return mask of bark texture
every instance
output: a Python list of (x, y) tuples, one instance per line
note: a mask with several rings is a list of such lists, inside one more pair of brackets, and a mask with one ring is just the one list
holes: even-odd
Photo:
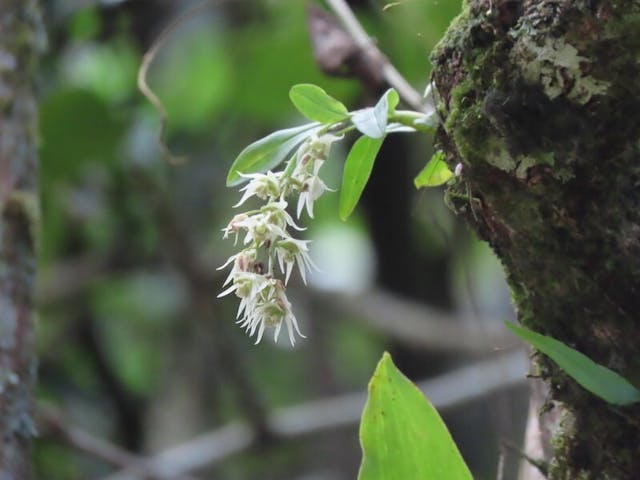
[(37, 216), (37, 190), (36, 103), (32, 88), (35, 55), (42, 44), (42, 33), (36, 0), (1, 0), (0, 5), (0, 480), (30, 479), (30, 440), (35, 431), (32, 418), (32, 390), (35, 374), (35, 358), (33, 352), (33, 291), (36, 260), (35, 247), (35, 231)]
[[(640, 130), (640, 2), (636, 0), (472, 0), (465, 3), (463, 14), (455, 21), (433, 55), (434, 80), (441, 97), (440, 111), (444, 122), (438, 140), (452, 169), (461, 164), (461, 174), (447, 192), (447, 202), (491, 245), (505, 267), (520, 321), (530, 328), (562, 341), (640, 385)], [(554, 454), (550, 467), (551, 479), (640, 479), (640, 406), (614, 407), (586, 392), (544, 357), (536, 358), (538, 373), (548, 381), (551, 393), (547, 406), (561, 413), (553, 442)]]

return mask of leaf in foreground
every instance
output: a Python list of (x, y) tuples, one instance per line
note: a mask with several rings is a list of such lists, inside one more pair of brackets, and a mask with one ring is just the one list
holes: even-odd
[(549, 357), (555, 362), (571, 377), (585, 389), (612, 404), (621, 405), (628, 405), (640, 401), (640, 390), (636, 389), (631, 383), (617, 373), (593, 361), (585, 355), (569, 347), (563, 343), (551, 337), (540, 334), (510, 322), (505, 322), (508, 328), (514, 332), (517, 336)]
[(226, 183), (228, 187), (237, 185), (247, 180), (238, 174), (260, 173), (274, 168), (281, 163), (292, 150), (305, 139), (317, 131), (320, 127), (317, 122), (301, 126), (277, 131), (247, 146), (238, 156), (232, 165), (228, 174)]
[(290, 90), (289, 95), (290, 99), (294, 105), (303, 115), (312, 120), (320, 122), (324, 124), (329, 124), (345, 120), (349, 114), (347, 108), (339, 101), (329, 95), (321, 88), (312, 84), (299, 84), (293, 86)]
[(472, 480), (472, 477), (442, 419), (420, 390), (395, 367), (389, 354), (385, 352), (374, 373), (369, 385), (369, 397), (363, 413), (360, 429), (360, 438), (363, 454), (358, 480), (418, 479), (423, 480)]
[(431, 158), (427, 164), (414, 180), (414, 184), (416, 188), (431, 187), (439, 186), (447, 182), (453, 175), (444, 160), (444, 154), (438, 150)]
[(371, 173), (375, 159), (385, 138), (373, 138), (366, 136), (361, 136), (354, 144), (346, 159), (344, 169), (339, 204), (339, 215), (342, 220), (346, 220), (353, 211), (359, 200)]

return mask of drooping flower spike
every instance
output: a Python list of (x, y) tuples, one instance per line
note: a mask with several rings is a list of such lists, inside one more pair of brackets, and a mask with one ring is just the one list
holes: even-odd
[[(305, 284), (308, 272), (316, 268), (309, 254), (308, 241), (294, 238), (289, 233), (289, 228), (302, 231), (287, 211), (288, 203), (285, 198), (289, 195), (298, 194), (296, 213), (299, 218), (304, 208), (312, 219), (314, 202), (327, 191), (331, 191), (319, 176), (320, 168), (328, 156), (331, 144), (342, 137), (326, 134), (307, 139), (289, 161), (296, 164), (287, 166), (285, 171), (247, 174), (239, 174), (249, 182), (241, 189), (243, 195), (235, 207), (242, 206), (251, 196), (267, 202), (261, 208), (236, 215), (223, 230), (225, 239), (234, 235), (235, 245), (242, 236), (243, 250), (229, 258), (220, 269), (233, 265), (218, 297), (234, 293), (240, 300), (237, 315), (237, 322), (259, 344), (267, 328), (273, 329), (276, 342), (284, 324), (287, 329), (290, 342), (294, 344), (296, 335), (304, 338), (286, 295), (285, 287), (296, 264), (301, 278)], [(274, 267), (276, 262), (285, 280), (277, 279)]]

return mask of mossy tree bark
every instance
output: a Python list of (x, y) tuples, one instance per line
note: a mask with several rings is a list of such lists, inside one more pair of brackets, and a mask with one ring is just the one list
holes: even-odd
[[(459, 165), (460, 175), (446, 193), (449, 204), (491, 245), (506, 269), (520, 323), (562, 341), (640, 385), (640, 94), (640, 3), (636, 0), (470, 0), (433, 54), (434, 81), (441, 98), (440, 110), (444, 122), (437, 139), (452, 169)], [(537, 371), (550, 385), (549, 405), (563, 413), (556, 429), (549, 477), (553, 479), (637, 479), (640, 474), (640, 407), (612, 407), (581, 388), (546, 358), (536, 357)]]
[(39, 25), (37, 0), (1, 0), (0, 5), (0, 406), (0, 479), (30, 479), (29, 444), (34, 432), (32, 417), (32, 390), (35, 373), (35, 361), (33, 353), (33, 292), (36, 257), (34, 232), (37, 215), (37, 191), (36, 104), (31, 86), (36, 52), (42, 43), (42, 31)]

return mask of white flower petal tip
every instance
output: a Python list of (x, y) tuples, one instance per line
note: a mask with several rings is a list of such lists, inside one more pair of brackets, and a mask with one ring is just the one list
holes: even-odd
[[(302, 334), (285, 293), (285, 285), (289, 282), (296, 263), (302, 282), (307, 283), (307, 273), (317, 268), (309, 256), (308, 241), (295, 239), (289, 234), (290, 230), (305, 231), (287, 211), (288, 206), (287, 197), (297, 194), (296, 215), (299, 219), (304, 210), (310, 218), (314, 218), (314, 204), (327, 191), (336, 191), (327, 187), (318, 175), (330, 152), (331, 144), (343, 137), (330, 134), (317, 135), (313, 133), (297, 150), (281, 172), (251, 173), (239, 173), (240, 178), (247, 181), (240, 189), (241, 199), (233, 206), (238, 208), (254, 196), (266, 202), (260, 207), (235, 216), (223, 230), (223, 238), (234, 235), (234, 244), (238, 244), (238, 238), (245, 247), (237, 254), (230, 257), (218, 270), (231, 266), (231, 270), (224, 283), (219, 297), (234, 293), (240, 300), (236, 314), (236, 322), (258, 345), (268, 330), (273, 329), (273, 339), (277, 342), (285, 324), (291, 346), (295, 345), (296, 338), (307, 338)], [(283, 279), (274, 278), (275, 273), (280, 273)]]
[(294, 345), (296, 335), (304, 337), (300, 332), (296, 319), (291, 310), (291, 305), (286, 297), (283, 284), (280, 280), (263, 278), (261, 282), (249, 291), (246, 283), (242, 283), (240, 279), (230, 288), (231, 292), (235, 289), (237, 295), (241, 297), (241, 303), (238, 310), (238, 316), (242, 316), (236, 322), (251, 337), (256, 336), (255, 344), (259, 344), (268, 328), (274, 328), (274, 341), (278, 339), (283, 323), (286, 325), (290, 342)]

